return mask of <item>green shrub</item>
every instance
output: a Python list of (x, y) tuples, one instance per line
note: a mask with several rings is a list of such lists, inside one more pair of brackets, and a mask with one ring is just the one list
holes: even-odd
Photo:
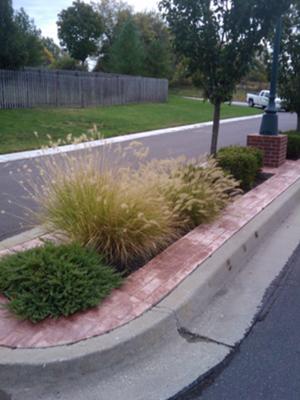
[(233, 176), (237, 180), (240, 182), (240, 185), (243, 190), (248, 190), (252, 188), (254, 184), (258, 174), (263, 166), (263, 154), (261, 150), (251, 147), (230, 146), (230, 147), (224, 148), (218, 151), (217, 155), (217, 159), (219, 164), (222, 169)]
[(288, 135), (288, 139), (287, 158), (289, 159), (296, 160), (300, 158), (300, 132), (292, 131), (284, 133)]
[(49, 317), (68, 316), (78, 311), (84, 310), (98, 305), (112, 290), (120, 285), (122, 280), (121, 275), (108, 266), (104, 265), (100, 256), (95, 252), (89, 249), (85, 249), (76, 244), (61, 245), (57, 246), (47, 241), (45, 246), (6, 256), (0, 260), (0, 292), (9, 299), (8, 308), (19, 317), (23, 319), (28, 319), (35, 323)]

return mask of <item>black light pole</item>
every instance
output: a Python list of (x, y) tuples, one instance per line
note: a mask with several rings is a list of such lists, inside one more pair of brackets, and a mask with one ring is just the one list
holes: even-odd
[(281, 15), (278, 19), (276, 30), (274, 45), (273, 62), (272, 67), (272, 71), (271, 82), (269, 103), (262, 120), (260, 131), (260, 135), (278, 135), (278, 118), (276, 105), (275, 101), (277, 88), (278, 72), (279, 61), (280, 47), (282, 27), (282, 20)]

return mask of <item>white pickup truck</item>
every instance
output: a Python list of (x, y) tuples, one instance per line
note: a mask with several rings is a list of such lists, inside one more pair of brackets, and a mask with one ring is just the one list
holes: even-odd
[[(248, 93), (247, 96), (247, 102), (250, 107), (258, 106), (259, 107), (265, 108), (267, 107), (269, 103), (270, 91), (268, 90), (262, 90), (258, 95), (256, 94)], [(275, 101), (276, 107), (278, 110), (282, 109), (282, 99), (276, 97)]]

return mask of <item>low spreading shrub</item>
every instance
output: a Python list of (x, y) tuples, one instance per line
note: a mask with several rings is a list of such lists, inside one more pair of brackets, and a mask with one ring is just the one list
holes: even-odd
[(231, 146), (222, 149), (218, 151), (217, 156), (217, 160), (220, 167), (225, 171), (233, 176), (236, 180), (240, 182), (240, 185), (243, 190), (248, 190), (252, 188), (259, 173), (263, 165), (263, 154), (261, 150), (252, 147)]
[(103, 263), (102, 258), (93, 250), (83, 248), (77, 244), (66, 244), (57, 246), (49, 242), (45, 246), (6, 256), (0, 259), (0, 293), (4, 294), (9, 300), (8, 307), (14, 314), (23, 319), (28, 319), (35, 323), (49, 317), (68, 316), (78, 311), (84, 310), (97, 305), (110, 293), (112, 289), (118, 287), (122, 281), (121, 275)]
[(288, 139), (287, 158), (289, 159), (296, 160), (300, 158), (300, 132), (292, 131), (288, 132), (285, 133), (288, 135)]

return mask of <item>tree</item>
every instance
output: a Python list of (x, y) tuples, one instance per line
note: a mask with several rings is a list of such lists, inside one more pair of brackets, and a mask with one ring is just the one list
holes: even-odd
[(175, 57), (173, 69), (173, 73), (172, 78), (170, 82), (170, 86), (176, 88), (184, 86), (192, 86), (192, 78), (189, 71), (189, 64), (188, 60), (183, 56), (175, 53)]
[(188, 58), (191, 73), (195, 75), (195, 83), (203, 89), (204, 96), (214, 105), (214, 110), (211, 149), (211, 154), (216, 154), (220, 119), (221, 103), (231, 100), (236, 86), (248, 71), (254, 56), (261, 48), (262, 39), (267, 36), (277, 17), (290, 4), (289, 0), (166, 0), (161, 0), (160, 7), (163, 11), (175, 38), (175, 45), (178, 52)]
[(47, 49), (52, 55), (54, 59), (54, 60), (58, 60), (62, 55), (63, 57), (63, 52), (61, 48), (56, 44), (52, 38), (47, 37), (43, 37), (41, 40), (43, 47)]
[(171, 36), (168, 28), (158, 13), (152, 12), (144, 12), (134, 13), (133, 8), (125, 2), (117, 0), (101, 0), (100, 3), (94, 3), (94, 9), (100, 14), (104, 24), (104, 34), (102, 38), (102, 43), (100, 55), (95, 70), (100, 71), (111, 72), (112, 63), (110, 58), (111, 48), (120, 35), (125, 23), (130, 19), (134, 21), (144, 52), (144, 60), (142, 74), (146, 76), (169, 78), (172, 73), (174, 63), (171, 42)]
[(96, 64), (95, 71), (99, 71), (110, 72), (111, 68), (110, 61), (110, 56), (111, 48), (113, 44), (119, 35), (121, 30), (128, 19), (133, 16), (133, 7), (129, 5), (125, 2), (117, 0), (102, 0), (98, 3), (93, 3), (94, 8), (99, 14), (103, 22), (104, 30), (101, 42), (100, 56), (99, 57)]
[(73, 58), (72, 58), (67, 54), (63, 54), (57, 59), (53, 60), (53, 61), (50, 66), (51, 69), (68, 70), (83, 71), (87, 71), (88, 69), (86, 64), (83, 64)]
[(112, 44), (113, 39), (116, 33), (117, 26), (122, 26), (129, 17), (133, 15), (133, 7), (123, 1), (117, 0), (102, 0), (98, 3), (93, 3), (94, 8), (99, 14), (102, 20), (104, 29), (104, 40), (108, 40)]
[(279, 89), (281, 97), (284, 98), (286, 108), (289, 110), (297, 113), (297, 130), (300, 134), (300, 54), (300, 3), (298, 2), (292, 6), (289, 12), (284, 19), (284, 30), (283, 34), (281, 58), (280, 62), (281, 68), (279, 80)]
[(10, 69), (14, 69), (26, 66), (34, 66), (42, 64), (43, 54), (43, 47), (41, 43), (41, 32), (36, 27), (33, 20), (29, 18), (25, 11), (21, 8), (18, 12), (15, 13), (12, 6), (11, 0), (0, 0), (0, 68)]
[(25, 56), (24, 66), (38, 66), (42, 64), (43, 60), (43, 48), (41, 35), (41, 31), (37, 29), (35, 25), (34, 20), (28, 16), (22, 7), (15, 15), (14, 19), (18, 29), (19, 33), (19, 42), (23, 49)]
[(143, 70), (144, 54), (143, 46), (135, 23), (132, 18), (129, 18), (124, 24), (114, 42), (111, 47), (109, 57), (110, 71), (116, 73), (132, 75), (137, 75), (141, 74)]
[(14, 20), (14, 14), (11, 0), (1, 0), (0, 3), (0, 68), (6, 69), (10, 69), (18, 68), (24, 64), (26, 57), (23, 47), (20, 42), (21, 38), (20, 32)]
[(245, 81), (250, 82), (256, 82), (265, 83), (269, 82), (270, 78), (269, 76), (270, 62), (271, 61), (269, 51), (266, 50), (257, 54), (256, 54), (251, 63), (251, 67), (249, 71), (245, 77)]
[(134, 20), (139, 31), (141, 40), (143, 44), (145, 57), (144, 64), (144, 75), (152, 77), (163, 78), (170, 78), (172, 71), (173, 57), (170, 32), (160, 15), (154, 12), (141, 12), (134, 15)]
[(46, 37), (42, 37), (41, 39), (41, 43), (43, 47), (43, 56), (42, 65), (45, 66), (49, 66), (51, 67), (62, 55), (62, 51), (60, 47), (54, 42), (52, 38)]
[(68, 51), (73, 58), (81, 61), (82, 65), (88, 57), (97, 54), (99, 49), (100, 39), (103, 32), (103, 25), (102, 20), (99, 14), (95, 12), (91, 5), (85, 3), (79, 0), (73, 2), (73, 5), (62, 11), (58, 16), (58, 35), (62, 46), (65, 46)]

